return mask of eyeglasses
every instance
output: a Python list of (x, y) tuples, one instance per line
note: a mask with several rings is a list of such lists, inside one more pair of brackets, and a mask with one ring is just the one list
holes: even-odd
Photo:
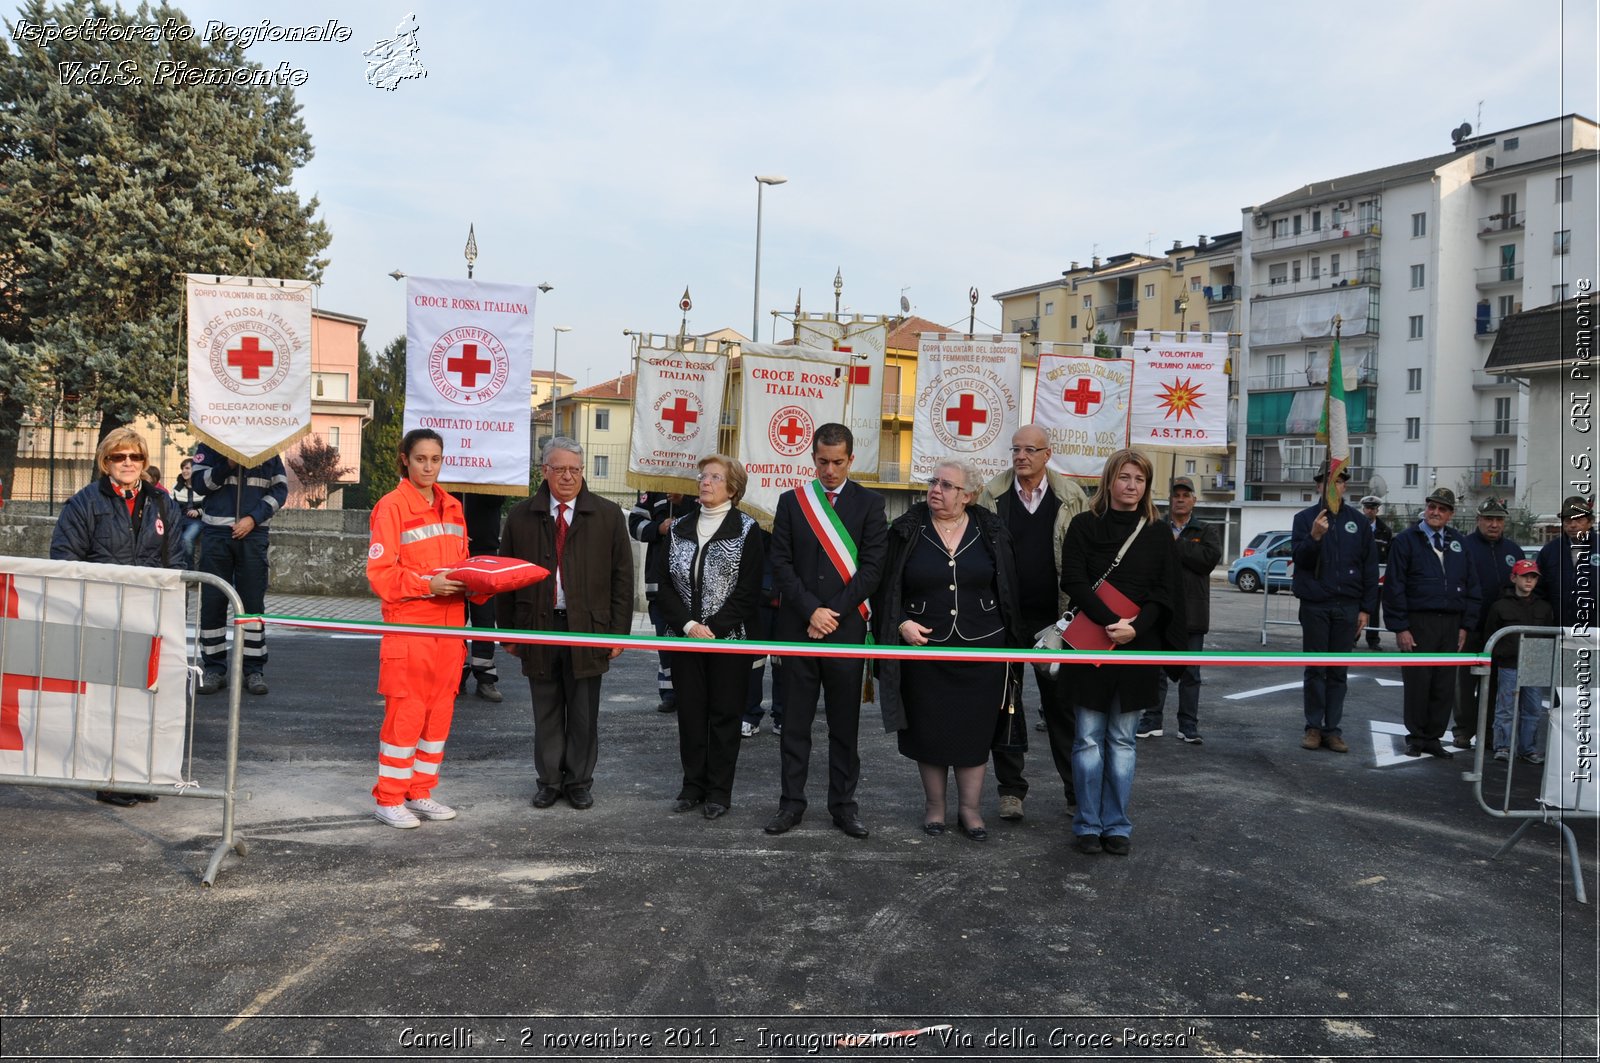
[(146, 457), (141, 454), (130, 452), (120, 452), (107, 455), (107, 462), (111, 464), (119, 464), (125, 462), (129, 462), (142, 463), (146, 461)]
[(546, 464), (542, 467), (548, 475), (559, 477), (572, 477), (581, 476), (583, 469), (581, 465), (577, 466), (555, 466)]
[(1049, 448), (1044, 447), (1026, 446), (1011, 446), (1010, 453), (1014, 456), (1020, 454), (1026, 454), (1030, 456), (1043, 452)]
[(705, 483), (726, 483), (726, 478), (723, 474), (709, 473), (701, 472), (696, 478), (698, 482)]
[(937, 477), (932, 477), (927, 480), (927, 484), (930, 489), (938, 489), (951, 492), (958, 491), (965, 491), (965, 487)]

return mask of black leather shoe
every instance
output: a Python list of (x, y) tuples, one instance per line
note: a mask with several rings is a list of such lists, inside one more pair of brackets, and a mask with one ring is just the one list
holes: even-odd
[(1102, 840), (1099, 836), (1090, 834), (1077, 835), (1074, 845), (1079, 852), (1086, 854), (1098, 854), (1104, 852), (1104, 846)]
[(701, 804), (703, 799), (697, 798), (682, 797), (677, 800), (673, 807), (673, 813), (684, 813), (690, 811)]
[(657, 705), (657, 711), (661, 713), (672, 713), (676, 711), (675, 702), (663, 700)]
[(1453, 753), (1445, 749), (1441, 742), (1434, 741), (1422, 747), (1423, 751), (1436, 758), (1443, 759), (1453, 759), (1454, 755)]
[(972, 840), (980, 842), (986, 842), (990, 834), (985, 827), (969, 827), (964, 824), (959, 824), (961, 832), (967, 837)]
[(869, 837), (869, 832), (858, 816), (853, 814), (833, 815), (833, 821), (836, 827), (848, 836), (859, 839)]
[(97, 801), (124, 808), (133, 807), (139, 803), (139, 799), (135, 795), (102, 790), (96, 792), (95, 796)]
[(566, 797), (571, 807), (577, 810), (586, 810), (593, 807), (594, 801), (588, 788), (580, 787), (567, 789)]
[(803, 813), (795, 810), (780, 809), (768, 822), (764, 828), (765, 833), (772, 835), (781, 835), (799, 826), (802, 820)]
[(135, 799), (141, 803), (154, 803), (160, 800), (159, 795), (150, 794), (136, 794)]
[(719, 803), (711, 802), (705, 802), (702, 812), (705, 819), (712, 820), (720, 817), (724, 815), (728, 812), (728, 807)]
[(533, 807), (541, 809), (551, 807), (561, 797), (561, 792), (557, 788), (549, 786), (540, 786), (536, 792), (532, 800)]
[(1112, 855), (1123, 856), (1129, 855), (1131, 847), (1130, 839), (1126, 836), (1104, 835), (1100, 838), (1104, 852)]
[(1423, 754), (1424, 750), (1421, 745), (1414, 743), (1408, 743), (1404, 751), (1404, 755), (1410, 757), (1419, 757)]
[(922, 828), (925, 834), (931, 837), (936, 837), (941, 836), (945, 833), (947, 828), (944, 822), (933, 821), (935, 822), (924, 822)]

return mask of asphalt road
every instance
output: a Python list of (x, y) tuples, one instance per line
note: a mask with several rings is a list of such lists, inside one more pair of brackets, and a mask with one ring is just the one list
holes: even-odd
[[(1213, 669), (1205, 676), (1201, 747), (1168, 737), (1140, 742), (1131, 857), (1085, 856), (1070, 850), (1070, 819), (1047, 753), (1036, 745), (1024, 821), (1000, 822), (989, 781), (989, 843), (923, 836), (917, 772), (863, 707), (861, 810), (873, 836), (858, 842), (832, 828), (825, 811), (821, 725), (812, 767), (812, 812), (798, 830), (776, 839), (760, 831), (778, 799), (777, 742), (767, 730), (744, 743), (731, 814), (715, 822), (670, 813), (678, 775), (675, 718), (655, 712), (653, 660), (625, 653), (605, 683), (594, 809), (532, 809), (530, 696), (524, 681), (507, 674), (504, 705), (461, 698), (437, 796), (462, 810), (459, 820), (395, 832), (368, 815), (380, 714), (374, 640), (276, 631), (270, 636), (272, 694), (245, 699), (239, 822), (249, 855), (229, 859), (214, 889), (197, 885), (221, 821), (216, 802), (173, 799), (120, 811), (65, 790), (0, 787), (7, 842), (0, 853), (0, 1056), (120, 1058), (1044, 1058), (1595, 1058), (1596, 907), (1576, 903), (1556, 831), (1538, 826), (1503, 859), (1490, 859), (1512, 827), (1480, 810), (1462, 774), (1472, 762), (1397, 757), (1398, 671), (1355, 675), (1345, 723), (1350, 755), (1302, 751), (1297, 673), (1281, 669)], [(1257, 648), (1263, 598), (1217, 587), (1214, 648)], [(210, 698), (196, 737), (196, 778), (216, 782), (221, 733)], [(1581, 872), (1596, 896), (1596, 829), (1578, 822)], [(891, 1043), (840, 1045), (838, 1036), (948, 1027)], [(1520, 774), (1512, 788), (1520, 808), (1531, 804), (1537, 781)], [(1269, 649), (1296, 648), (1293, 624), (1277, 628)]]

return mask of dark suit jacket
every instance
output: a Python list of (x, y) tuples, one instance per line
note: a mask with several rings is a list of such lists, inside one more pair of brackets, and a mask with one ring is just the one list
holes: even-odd
[(792, 489), (781, 495), (774, 518), (772, 553), (774, 586), (781, 598), (774, 637), (783, 641), (808, 642), (807, 628), (814, 610), (824, 606), (839, 613), (839, 629), (822, 641), (862, 644), (868, 631), (857, 607), (878, 589), (887, 550), (887, 525), (883, 498), (853, 481), (847, 481), (833, 508), (857, 546), (857, 572), (847, 583), (841, 579), (806, 520)]
[[(576, 497), (562, 556), (562, 575), (568, 610), (568, 631), (625, 636), (631, 632), (633, 609), (633, 557), (622, 511), (616, 504), (589, 491), (585, 485)], [(516, 505), (507, 516), (501, 539), (501, 555), (526, 560), (553, 571), (555, 567), (555, 522), (550, 513), (550, 492), (546, 483), (530, 498)], [(548, 580), (496, 597), (498, 627), (549, 631), (554, 625), (554, 582)], [(512, 651), (522, 660), (523, 674), (546, 682), (553, 677), (556, 647), (521, 644)], [(571, 649), (573, 674), (579, 679), (601, 675), (608, 670), (610, 651), (603, 647), (575, 647)]]

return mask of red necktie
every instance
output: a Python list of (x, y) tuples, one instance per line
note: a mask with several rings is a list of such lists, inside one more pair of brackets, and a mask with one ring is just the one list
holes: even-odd
[[(565, 503), (559, 503), (556, 522), (555, 541), (556, 565), (557, 573), (559, 577), (566, 538), (568, 530), (568, 523), (565, 515), (569, 505)], [(552, 588), (554, 591), (555, 581), (552, 581)]]
[(826, 495), (827, 500), (830, 506), (835, 506), (838, 492), (827, 492)]

